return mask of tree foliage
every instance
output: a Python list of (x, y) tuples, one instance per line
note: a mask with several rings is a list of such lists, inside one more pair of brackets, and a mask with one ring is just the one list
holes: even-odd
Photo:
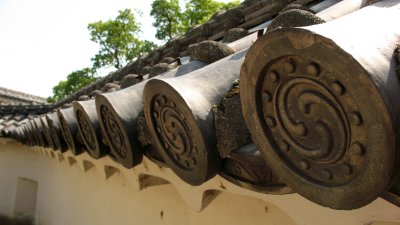
[[(120, 10), (118, 16), (114, 19), (106, 21), (99, 21), (88, 24), (89, 33), (92, 41), (99, 44), (99, 52), (91, 59), (93, 64), (92, 69), (86, 68), (72, 72), (68, 75), (66, 80), (60, 81), (58, 85), (53, 88), (53, 96), (48, 98), (48, 102), (54, 102), (62, 99), (92, 82), (96, 79), (94, 74), (98, 69), (112, 66), (118, 69), (144, 52), (149, 52), (157, 46), (152, 42), (137, 38), (141, 32), (141, 25), (137, 20), (134, 13), (130, 9)], [(215, 13), (221, 10), (226, 10), (239, 4), (239, 0), (235, 0), (231, 2), (227, 3), (218, 2), (214, 0), (184, 0), (184, 10), (181, 9), (179, 0), (154, 0), (152, 4), (152, 9), (150, 15), (154, 17), (155, 21), (153, 24), (157, 30), (156, 37), (161, 40), (168, 40), (185, 32), (195, 25), (203, 23), (210, 19)]]
[(83, 68), (85, 69), (78, 70), (73, 72), (68, 75), (66, 80), (63, 80), (58, 83), (59, 84), (54, 87), (53, 88), (53, 96), (48, 98), (48, 103), (53, 103), (66, 97), (87, 85), (96, 80), (92, 69), (88, 68)]
[(227, 10), (241, 3), (237, 0), (227, 3), (219, 2), (212, 0), (187, 0), (185, 6), (186, 9), (184, 13), (183, 23), (186, 24), (184, 28), (189, 29), (195, 25), (201, 24), (208, 21), (216, 12), (221, 11)]
[(157, 30), (156, 37), (161, 40), (168, 40), (177, 35), (182, 34), (194, 26), (208, 21), (216, 12), (229, 9), (241, 3), (239, 0), (235, 0), (228, 3), (219, 2), (214, 0), (184, 0), (185, 4), (185, 8), (183, 11), (180, 7), (179, 0), (155, 0), (152, 5), (152, 9), (150, 15), (154, 17), (155, 21), (153, 24)]
[(167, 39), (171, 39), (174, 35), (182, 33), (184, 30), (181, 22), (182, 18), (181, 9), (179, 4), (179, 0), (154, 0), (152, 4), (152, 8), (150, 14), (150, 15), (154, 17), (155, 21), (153, 24), (157, 29), (156, 37), (161, 40)]
[(88, 25), (88, 29), (90, 33), (91, 40), (99, 44), (100, 46), (99, 52), (92, 58), (93, 66), (94, 70), (105, 67), (113, 66), (118, 69), (124, 65), (129, 61), (137, 57), (143, 52), (147, 52), (154, 48), (155, 44), (149, 41), (141, 41), (138, 37), (141, 31), (140, 23), (138, 23), (134, 15), (130, 9), (120, 10), (118, 16), (113, 20), (93, 22)]
[(98, 69), (112, 66), (118, 69), (144, 52), (149, 52), (157, 46), (154, 43), (146, 40), (142, 40), (138, 38), (139, 34), (141, 31), (141, 25), (137, 21), (134, 15), (130, 9), (119, 11), (119, 15), (113, 20), (93, 22), (88, 25), (88, 29), (92, 40), (100, 45), (99, 51), (92, 59), (92, 69), (86, 68), (72, 72), (68, 75), (66, 80), (60, 81), (53, 89), (53, 96), (48, 98), (48, 102), (52, 103), (62, 99), (92, 82), (96, 79), (94, 74)]

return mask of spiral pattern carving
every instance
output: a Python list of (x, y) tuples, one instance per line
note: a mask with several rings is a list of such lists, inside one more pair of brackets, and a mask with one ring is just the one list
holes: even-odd
[(119, 125), (114, 116), (109, 110), (107, 106), (101, 105), (100, 108), (101, 116), (101, 120), (104, 127), (105, 132), (108, 137), (110, 142), (114, 149), (116, 154), (118, 154), (118, 157), (122, 158), (126, 158), (128, 150), (125, 139), (122, 132), (122, 128)]
[(83, 113), (81, 110), (77, 110), (76, 112), (78, 124), (81, 132), (82, 133), (82, 137), (87, 145), (89, 145), (86, 147), (89, 147), (91, 151), (95, 151), (96, 149), (96, 142), (95, 135), (92, 131), (90, 123), (85, 117)]
[(52, 140), (49, 129), (50, 129), (48, 124), (47, 122), (45, 119), (42, 121), (46, 121), (46, 122), (44, 122), (42, 123), (44, 136), (45, 136), (46, 141), (51, 148), (54, 148), (53, 140)]
[(48, 128), (48, 134), (50, 139), (52, 140), (54, 150), (55, 149), (60, 149), (61, 147), (60, 142), (57, 136), (56, 131), (54, 127), (53, 122), (50, 118), (46, 117)]
[[(362, 123), (362, 116), (358, 111), (353, 98), (346, 94), (346, 87), (340, 82), (325, 72), (324, 68), (317, 63), (307, 59), (294, 56), (285, 56), (265, 66), (265, 75), (261, 83), (259, 83), (258, 111), (264, 122), (263, 127), (269, 142), (274, 146), (274, 150), (282, 157), (287, 166), (305, 178), (314, 182), (322, 182), (329, 186), (341, 185), (350, 181), (360, 172), (364, 162), (360, 154), (355, 151), (354, 143), (358, 140), (352, 140), (352, 136), (361, 136), (362, 130), (358, 128)], [(357, 135), (351, 134), (358, 131)]]
[(69, 127), (67, 122), (64, 117), (65, 116), (60, 116), (59, 118), (63, 135), (66, 142), (69, 147), (69, 148), (74, 149), (75, 147), (73, 138)]
[(158, 95), (153, 98), (153, 123), (158, 134), (158, 138), (162, 143), (164, 150), (175, 165), (185, 170), (193, 170), (197, 164), (198, 152), (196, 147), (195, 138), (193, 137), (193, 133), (190, 128), (186, 123), (185, 117), (174, 102), (163, 95)]
[(49, 123), (51, 134), (51, 136), (53, 140), (55, 147), (56, 147), (61, 150), (61, 145), (58, 135), (57, 136), (57, 131), (54, 126), (52, 121), (50, 122)]
[(281, 127), (281, 136), (290, 143), (299, 154), (318, 162), (325, 163), (333, 163), (342, 158), (345, 149), (348, 145), (348, 124), (340, 104), (328, 90), (318, 83), (306, 78), (299, 78), (289, 80), (281, 84), (277, 92), (274, 100), (275, 110), (278, 125)]

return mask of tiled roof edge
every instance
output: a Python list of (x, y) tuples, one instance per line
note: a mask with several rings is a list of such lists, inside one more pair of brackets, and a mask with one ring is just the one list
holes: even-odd
[(7, 98), (14, 99), (26, 102), (43, 104), (47, 102), (47, 99), (43, 97), (33, 95), (17, 91), (2, 87), (0, 87), (0, 96), (6, 97)]

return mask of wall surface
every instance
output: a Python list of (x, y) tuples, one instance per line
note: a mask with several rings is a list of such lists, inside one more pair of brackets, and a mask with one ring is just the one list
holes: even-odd
[[(352, 224), (400, 225), (400, 208), (380, 199), (361, 209), (350, 211), (337, 211), (321, 207), (308, 201), (296, 194), (280, 196), (263, 195), (239, 188), (218, 177), (199, 187), (192, 187), (183, 183), (168, 169), (158, 167), (147, 160), (135, 169), (128, 170), (120, 167), (108, 158), (93, 160), (85, 154), (81, 156), (75, 157), (68, 153), (61, 154), (48, 149), (28, 148), (9, 141), (0, 140), (0, 214), (13, 215), (16, 206), (18, 178), (22, 178), (37, 181), (38, 185), (35, 218), (39, 225), (66, 225), (77, 224), (88, 225), (93, 224), (100, 225), (145, 224), (198, 225), (202, 224), (235, 225), (268, 224), (275, 225)], [(159, 179), (155, 175), (164, 179)]]

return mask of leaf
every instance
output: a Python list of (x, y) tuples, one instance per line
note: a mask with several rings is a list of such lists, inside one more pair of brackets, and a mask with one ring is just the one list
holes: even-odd
[(135, 16), (130, 9), (120, 10), (118, 16), (113, 20), (93, 22), (88, 25), (88, 29), (91, 37), (91, 40), (100, 45), (99, 52), (91, 59), (93, 63), (93, 69), (96, 70), (103, 67), (108, 67), (112, 66), (118, 69), (125, 65), (129, 61), (139, 56), (144, 50), (149, 51), (149, 47), (153, 47), (156, 45), (154, 44), (149, 45), (149, 41), (143, 41), (138, 38), (138, 36), (141, 32), (140, 23), (137, 22)]
[(227, 10), (241, 3), (237, 0), (227, 3), (218, 2), (213, 0), (185, 0), (185, 10), (182, 11), (179, 4), (179, 0), (154, 0), (152, 4), (152, 9), (150, 15), (154, 17), (155, 21), (153, 24), (157, 29), (156, 38), (163, 40), (169, 40), (176, 36), (183, 34), (196, 25), (201, 24), (207, 21), (217, 12), (221, 10)]
[(89, 84), (96, 80), (96, 78), (91, 68), (85, 68), (84, 69), (78, 70), (73, 72), (68, 75), (66, 80), (61, 81), (54, 87), (53, 88), (53, 96), (48, 98), (48, 102), (53, 103), (64, 98), (68, 96)]

